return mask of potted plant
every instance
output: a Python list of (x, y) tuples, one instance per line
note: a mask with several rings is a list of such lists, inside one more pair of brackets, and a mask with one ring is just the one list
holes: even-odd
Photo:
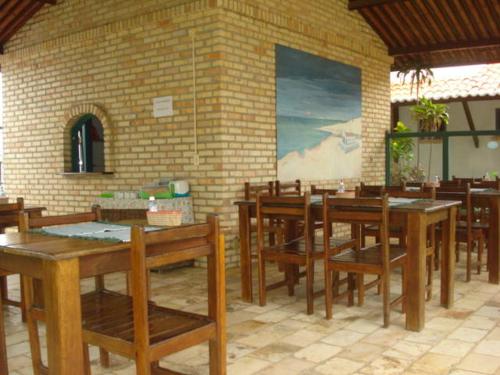
[[(433, 103), (432, 100), (422, 97), (417, 104), (411, 107), (410, 110), (413, 114), (413, 117), (418, 121), (419, 131), (422, 132), (428, 132), (445, 131), (449, 121), (448, 107), (444, 104)], [(427, 173), (427, 178), (430, 183), (430, 179), (433, 145), (431, 141), (429, 144), (429, 153)], [(437, 180), (432, 183), (436, 184)]]
[[(414, 157), (413, 148), (414, 150), (414, 142), (412, 138), (402, 137), (404, 138), (397, 138), (392, 140), (391, 144), (392, 172), (391, 174), (392, 178), (391, 184), (398, 185), (404, 182), (410, 181), (421, 182), (424, 178), (422, 169), (418, 165), (412, 166), (410, 163)], [(412, 131), (403, 122), (399, 121), (393, 131), (396, 133), (407, 133)]]
[(422, 97), (417, 104), (410, 108), (414, 117), (419, 122), (419, 131), (424, 132), (445, 131), (449, 121), (448, 106), (444, 104), (433, 103), (432, 100)]

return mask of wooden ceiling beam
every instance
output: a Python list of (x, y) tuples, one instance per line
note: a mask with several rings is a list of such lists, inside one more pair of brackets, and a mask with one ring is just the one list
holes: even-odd
[(35, 1), (43, 3), (46, 3), (51, 5), (55, 5), (57, 2), (57, 0), (35, 0)]
[(349, 0), (348, 9), (351, 10), (356, 10), (368, 7), (376, 6), (386, 4), (397, 2), (402, 0)]
[[(463, 107), (467, 120), (469, 127), (471, 131), (476, 131), (475, 125), (472, 116), (468, 102), (465, 100), (460, 101), (462, 102)], [(476, 148), (479, 148), (479, 139), (477, 135), (473, 135), (473, 141), (474, 143)]]
[(43, 3), (39, 2), (33, 2), (28, 4), (22, 11), (22, 16), (16, 18), (6, 26), (3, 30), (2, 36), (2, 40), (5, 41), (9, 40), (14, 34), (16, 32), (43, 6)]
[(496, 47), (500, 46), (500, 38), (495, 38), (493, 39), (482, 40), (474, 41), (465, 41), (442, 43), (431, 45), (426, 46), (406, 47), (399, 47), (389, 48), (389, 55), (393, 56), (397, 56), (411, 54), (415, 54), (429, 52), (436, 52), (456, 50), (467, 50), (479, 48), (492, 47)]

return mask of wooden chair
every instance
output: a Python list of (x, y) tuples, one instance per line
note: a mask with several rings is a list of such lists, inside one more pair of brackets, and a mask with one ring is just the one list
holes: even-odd
[[(19, 212), (24, 209), (24, 202), (23, 198), (17, 198), (16, 203), (0, 204), (0, 233), (4, 233), (6, 228), (11, 227), (19, 227)], [(22, 316), (22, 320), (26, 321), (26, 313), (22, 296), (23, 282), (20, 283), (21, 291), (21, 297), (19, 301), (9, 299), (8, 295), (7, 276), (12, 274), (11, 273), (0, 270), (0, 299), (3, 299), (3, 304), (18, 307), (21, 309)]]
[[(195, 345), (209, 341), (210, 375), (224, 375), (226, 371), (225, 302), (224, 248), (221, 244), (218, 217), (210, 215), (206, 224), (198, 224), (150, 232), (146, 233), (142, 227), (132, 226), (130, 260), (132, 279), (132, 296), (102, 289), (82, 295), (82, 311), (83, 335), (88, 359), (88, 344), (102, 347), (110, 351), (136, 361), (136, 374), (141, 375), (158, 374), (156, 375), (178, 374), (159, 367), (159, 360), (168, 355)], [(148, 288), (147, 275), (149, 269), (172, 263), (204, 256), (208, 257), (208, 315), (203, 315), (162, 307), (148, 300)]]
[[(40, 280), (28, 278), (22, 278), (31, 282), (28, 286), (23, 282), (26, 293), (23, 294), (24, 298), (28, 294), (32, 305), (31, 312), (27, 314), (27, 320), (28, 330), (30, 337), (30, 343), (32, 355), (32, 362), (35, 375), (46, 372), (46, 368), (42, 361), (37, 322), (38, 320), (45, 321), (45, 316), (43, 309), (44, 305), (42, 284)], [(29, 218), (28, 214), (21, 212), (19, 215), (19, 230), (23, 232), (28, 231), (31, 229), (59, 225), (74, 224), (101, 220), (101, 211), (99, 206), (93, 206), (91, 212), (34, 218)], [(100, 347), (100, 362), (103, 367), (109, 367), (109, 353)], [(102, 275), (94, 277), (96, 290), (105, 290), (104, 277)]]
[(301, 194), (301, 181), (298, 179), (292, 182), (281, 182), (278, 180), (275, 181), (275, 195), (278, 196), (300, 196)]
[[(390, 320), (390, 308), (398, 303), (405, 303), (406, 287), (406, 280), (403, 281), (402, 295), (390, 302), (390, 272), (397, 267), (402, 267), (405, 276), (406, 254), (403, 248), (390, 246), (389, 241), (388, 226), (389, 218), (387, 194), (382, 198), (357, 198), (353, 199), (337, 198), (330, 198), (325, 194), (323, 198), (323, 217), (325, 226), (335, 222), (352, 224), (355, 243), (354, 249), (348, 249), (336, 254), (330, 251), (324, 252), (325, 274), (325, 294), (326, 316), (329, 320), (332, 316), (332, 283), (331, 272), (345, 272), (353, 274), (374, 274), (381, 277), (383, 304), (383, 317), (384, 327), (388, 327)], [(373, 224), (378, 225), (380, 243), (366, 248), (361, 247), (360, 225)], [(350, 282), (349, 291), (350, 299), (353, 299), (354, 283)], [(328, 231), (324, 231), (324, 239), (325, 245), (329, 240)], [(362, 281), (358, 284), (358, 288), (363, 285)]]
[[(315, 251), (313, 247), (314, 232), (310, 209), (311, 202), (309, 193), (305, 193), (303, 197), (257, 196), (257, 246), (259, 278), (259, 304), (263, 307), (266, 303), (266, 291), (287, 285), (289, 296), (294, 295), (294, 289), (298, 275), (296, 268), (303, 265), (306, 269), (306, 282), (307, 314), (313, 314), (313, 300), (318, 294), (313, 292), (314, 274), (314, 262), (322, 258), (322, 251)], [(302, 223), (303, 232), (299, 235), (297, 230), (288, 237), (283, 244), (265, 246), (264, 234), (265, 219), (286, 221), (290, 229), (295, 224)], [(284, 265), (285, 271), (285, 280), (271, 285), (266, 285), (266, 263), (269, 261), (277, 262)]]
[[(437, 189), (437, 198), (445, 200), (454, 200), (462, 202), (462, 210), (459, 210), (456, 226), (456, 254), (457, 262), (459, 259), (459, 242), (466, 243), (467, 247), (466, 252), (466, 281), (471, 281), (472, 263), (472, 253), (476, 240), (478, 244), (477, 269), (478, 275), (481, 271), (482, 258), (489, 231), (489, 226), (487, 222), (476, 221), (474, 218), (474, 207), (469, 183), (462, 187), (455, 187), (443, 188), (441, 187)], [(436, 252), (439, 252), (439, 235), (436, 247)], [(483, 209), (487, 209), (487, 205), (476, 208)], [(440, 232), (438, 228), (438, 233)]]
[[(405, 185), (390, 186), (380, 185), (365, 185), (362, 181), (359, 187), (356, 187), (356, 197), (365, 198), (374, 197), (382, 197), (385, 193), (392, 192), (400, 192), (405, 191)], [(363, 248), (366, 244), (366, 237), (374, 237), (376, 243), (381, 242), (378, 237), (379, 229), (376, 225), (361, 226), (361, 239)], [(394, 225), (389, 228), (389, 234), (390, 238), (397, 238), (400, 246), (404, 246), (404, 232), (401, 226)]]

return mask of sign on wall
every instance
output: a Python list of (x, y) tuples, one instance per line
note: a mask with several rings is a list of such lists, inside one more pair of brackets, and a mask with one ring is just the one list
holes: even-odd
[(362, 156), (361, 111), (361, 72), (359, 68), (323, 58), (283, 46), (276, 45), (276, 77), (277, 107), (276, 111), (278, 175), (279, 180), (294, 180), (298, 178), (308, 180), (324, 180), (361, 177)]
[(173, 114), (173, 100), (172, 96), (166, 96), (162, 97), (157, 97), (153, 99), (153, 114), (155, 118), (168, 116), (172, 116)]

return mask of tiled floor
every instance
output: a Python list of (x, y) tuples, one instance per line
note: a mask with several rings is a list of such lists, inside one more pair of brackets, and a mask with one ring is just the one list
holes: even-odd
[[(399, 310), (393, 310), (391, 328), (383, 329), (381, 299), (371, 290), (363, 307), (346, 307), (345, 303), (334, 305), (334, 318), (330, 322), (324, 319), (323, 299), (317, 299), (315, 315), (306, 316), (303, 284), (297, 288), (297, 297), (287, 297), (285, 288), (269, 292), (267, 306), (261, 308), (256, 304), (243, 303), (239, 297), (239, 272), (235, 269), (227, 271), (228, 329), (228, 371), (229, 375), (272, 374), (288, 375), (301, 374), (319, 375), (370, 374), (406, 374), (411, 375), (442, 374), (465, 375), (492, 374), (500, 375), (500, 286), (486, 283), (486, 273), (475, 275), (470, 283), (464, 283), (463, 261), (458, 265), (456, 287), (456, 302), (453, 309), (447, 310), (439, 306), (439, 281), (436, 277), (435, 297), (426, 306), (426, 327), (420, 334), (403, 330), (404, 319)], [(153, 275), (154, 295), (158, 303), (195, 311), (205, 311), (205, 269), (184, 268), (166, 273)], [(9, 366), (13, 375), (32, 374), (29, 348), (25, 326), (21, 323), (18, 309), (6, 308), (4, 312), (7, 322)], [(166, 367), (189, 374), (208, 374), (208, 360), (207, 345), (202, 345), (170, 356), (162, 362)], [(97, 353), (94, 347), (91, 354), (93, 374), (135, 374), (133, 364), (117, 356), (112, 356), (112, 366), (108, 369), (100, 368)], [(123, 275), (110, 275), (106, 284), (113, 289), (122, 289), (124, 284)], [(11, 277), (9, 283), (13, 294), (18, 293), (17, 278)], [(396, 273), (393, 279), (395, 293), (399, 292), (400, 278)], [(322, 282), (319, 271), (323, 265), (318, 265), (317, 289), (321, 288)], [(90, 286), (84, 281), (84, 290)]]

